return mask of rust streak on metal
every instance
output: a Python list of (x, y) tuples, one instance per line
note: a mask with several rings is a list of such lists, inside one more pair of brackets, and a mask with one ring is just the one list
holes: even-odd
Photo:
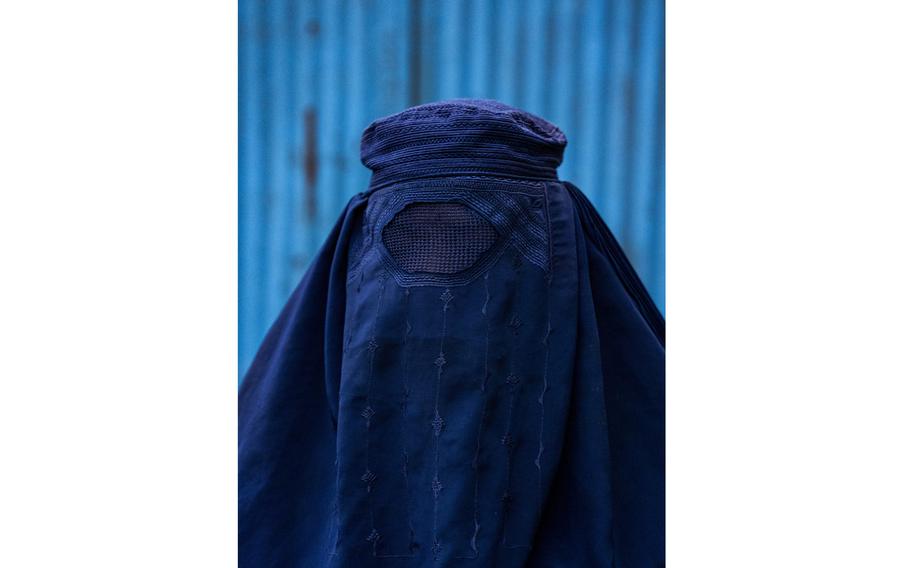
[(304, 134), (303, 170), (304, 174), (304, 195), (305, 213), (308, 220), (315, 219), (317, 207), (316, 186), (318, 175), (317, 115), (314, 107), (307, 107), (304, 112), (303, 120)]

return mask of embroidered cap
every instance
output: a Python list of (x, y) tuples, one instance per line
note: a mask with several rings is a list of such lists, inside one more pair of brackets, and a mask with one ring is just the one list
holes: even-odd
[(492, 100), (472, 99), (457, 99), (413, 107), (397, 114), (376, 120), (363, 133), (361, 144), (361, 161), (373, 171), (371, 187), (377, 187), (403, 180), (450, 175), (473, 175), (530, 179), (557, 179), (556, 169), (562, 160), (566, 139), (558, 127), (537, 116)]

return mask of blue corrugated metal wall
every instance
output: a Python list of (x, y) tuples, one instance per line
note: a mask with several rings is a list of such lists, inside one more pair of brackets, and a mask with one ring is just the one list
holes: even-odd
[(659, 306), (664, 303), (664, 5), (662, 0), (240, 0), (239, 95), (239, 268), (239, 366), (244, 372), (264, 335), (347, 200), (366, 186), (370, 172), (359, 163), (360, 132), (374, 119), (423, 102), (458, 97), (493, 98), (538, 114), (560, 126), (570, 141), (559, 177), (575, 182), (591, 197), (621, 242)]

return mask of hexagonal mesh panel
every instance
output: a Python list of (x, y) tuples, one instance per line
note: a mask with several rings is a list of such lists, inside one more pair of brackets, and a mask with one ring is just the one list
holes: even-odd
[(499, 236), (493, 226), (471, 208), (459, 203), (416, 203), (406, 207), (387, 223), (382, 232), (384, 245), (398, 265), (407, 272), (453, 274), (471, 267), (494, 243)]

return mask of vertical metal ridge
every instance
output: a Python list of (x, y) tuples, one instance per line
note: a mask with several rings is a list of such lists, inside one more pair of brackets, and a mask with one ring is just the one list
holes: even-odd
[[(655, 126), (658, 120), (660, 88), (660, 35), (658, 29), (662, 27), (657, 9), (662, 0), (641, 0), (637, 19), (635, 75), (636, 94), (634, 112), (634, 138), (632, 159), (630, 163), (632, 170), (628, 192), (627, 211), (627, 233), (626, 242), (630, 243), (637, 259), (646, 257), (651, 243), (650, 212), (654, 188), (654, 142)], [(653, 280), (651, 273), (654, 267), (651, 262), (639, 262), (636, 267), (642, 280), (648, 282)]]
[(259, 186), (260, 164), (257, 153), (260, 147), (258, 132), (259, 113), (258, 104), (258, 67), (262, 60), (258, 52), (258, 29), (257, 4), (252, 0), (240, 0), (238, 67), (240, 77), (238, 95), (239, 112), (238, 121), (238, 264), (238, 347), (241, 373), (246, 369), (245, 361), (250, 358), (260, 333), (256, 314), (262, 311), (258, 296), (260, 288), (257, 278), (257, 232), (260, 219), (257, 204), (257, 195)]

